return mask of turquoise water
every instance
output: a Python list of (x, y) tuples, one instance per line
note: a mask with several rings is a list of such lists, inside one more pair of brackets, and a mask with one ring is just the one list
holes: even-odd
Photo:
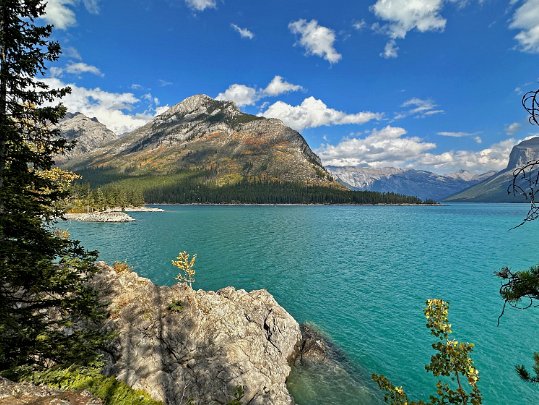
[(161, 284), (173, 284), (175, 271), (170, 262), (181, 249), (198, 254), (197, 288), (216, 289), (229, 285), (248, 290), (266, 288), (299, 322), (310, 321), (322, 329), (344, 353), (347, 373), (320, 374), (307, 370), (296, 370), (291, 377), (290, 388), (299, 404), (376, 404), (378, 394), (369, 381), (370, 372), (384, 373), (397, 385), (403, 385), (413, 399), (426, 398), (433, 390), (433, 379), (423, 370), (430, 357), (432, 339), (425, 326), (422, 312), (426, 298), (437, 297), (450, 301), (450, 319), (457, 338), (476, 343), (474, 358), (480, 371), (480, 384), (485, 404), (539, 404), (539, 387), (521, 382), (514, 371), (514, 364), (523, 362), (530, 366), (533, 350), (539, 351), (539, 308), (525, 311), (508, 310), (497, 328), (497, 320), (502, 304), (498, 294), (500, 283), (492, 274), (505, 265), (517, 270), (539, 263), (539, 221), (508, 231), (523, 218), (527, 210), (526, 205), (484, 204), (456, 204), (441, 206), (164, 206), (164, 213), (132, 213), (137, 222), (118, 224), (68, 222), (61, 225), (88, 248), (100, 250), (102, 260), (127, 260), (139, 274)]

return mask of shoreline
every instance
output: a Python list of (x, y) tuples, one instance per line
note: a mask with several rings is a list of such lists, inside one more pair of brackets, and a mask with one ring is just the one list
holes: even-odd
[(447, 204), (438, 203), (434, 204), (412, 204), (408, 203), (396, 204), (337, 204), (311, 203), (265, 203), (149, 203), (146, 205), (169, 206), (286, 206), (344, 206), (348, 207), (361, 206), (390, 206), (388, 207), (397, 206), (419, 206), (417, 207), (426, 206), (446, 206)]

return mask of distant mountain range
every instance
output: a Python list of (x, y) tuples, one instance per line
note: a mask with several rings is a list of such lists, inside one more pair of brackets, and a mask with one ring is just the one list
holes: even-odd
[[(539, 159), (539, 137), (535, 137), (524, 141), (513, 147), (509, 157), (509, 161), (507, 167), (486, 180), (446, 199), (447, 201), (474, 202), (524, 202), (527, 200), (521, 195), (514, 196), (508, 193), (508, 187), (511, 183), (513, 178), (513, 172), (516, 168), (521, 166), (530, 161), (534, 161)], [(525, 184), (521, 182), (524, 188)]]
[(328, 171), (345, 186), (353, 190), (365, 190), (381, 192), (392, 192), (416, 196), (424, 200), (429, 199), (440, 201), (454, 194), (481, 182), (495, 174), (493, 171), (478, 175), (463, 170), (456, 173), (445, 175), (439, 175), (431, 172), (411, 169), (401, 169), (389, 167), (380, 169), (350, 166), (344, 167), (327, 166)]

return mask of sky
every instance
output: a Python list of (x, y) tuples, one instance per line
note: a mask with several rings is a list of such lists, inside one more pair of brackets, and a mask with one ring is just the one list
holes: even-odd
[(107, 0), (49, 0), (43, 22), (54, 24), (53, 38), (61, 43), (64, 55), (50, 66), (44, 80), (53, 87), (70, 85), (73, 93), (62, 100), (69, 110), (95, 117), (119, 134), (135, 129), (192, 94), (206, 94), (217, 99), (234, 101), (243, 112), (279, 119), (301, 133), (325, 165), (416, 168), (442, 174), (463, 170), (479, 173), (505, 168), (512, 145), (539, 133), (539, 128), (530, 125), (520, 101), (525, 92), (539, 88), (539, 0)]

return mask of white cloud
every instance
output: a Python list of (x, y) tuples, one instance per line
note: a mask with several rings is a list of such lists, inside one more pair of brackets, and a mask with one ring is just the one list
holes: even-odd
[(271, 105), (259, 115), (269, 118), (276, 118), (281, 120), (288, 126), (296, 130), (300, 131), (307, 128), (332, 125), (353, 124), (362, 124), (375, 119), (382, 119), (382, 114), (370, 112), (361, 112), (353, 114), (349, 114), (330, 108), (320, 100), (313, 97), (308, 97), (299, 105), (295, 106), (279, 101)]
[[(71, 112), (80, 112), (90, 117), (95, 117), (113, 131), (119, 134), (130, 131), (143, 125), (149, 121), (154, 115), (155, 111), (147, 111), (143, 113), (130, 113), (141, 100), (132, 93), (115, 93), (104, 91), (98, 88), (90, 89), (86, 88), (70, 83), (65, 83), (56, 78), (41, 79), (52, 88), (57, 88), (70, 86), (72, 90), (71, 94), (66, 95), (61, 101), (67, 108)], [(152, 99), (151, 104), (156, 100)]]
[(396, 114), (395, 119), (401, 119), (409, 116), (420, 117), (424, 117), (439, 114), (444, 112), (444, 110), (440, 109), (438, 105), (434, 103), (434, 101), (430, 99), (422, 99), (415, 97), (417, 98), (412, 98), (404, 102), (400, 107), (407, 109)]
[(99, 4), (99, 0), (83, 0), (84, 5), (88, 12), (92, 14), (99, 14), (100, 10)]
[(50, 67), (49, 70), (50, 76), (53, 77), (61, 77), (63, 73), (63, 69), (58, 67)]
[(199, 11), (203, 11), (206, 9), (213, 8), (217, 8), (216, 0), (185, 0), (187, 6), (194, 10)]
[(515, 37), (519, 44), (522, 50), (535, 53), (539, 53), (539, 0), (525, 0), (523, 3), (515, 12), (509, 26), (510, 28), (520, 30), (520, 32)]
[(365, 28), (366, 24), (365, 20), (361, 19), (362, 20), (358, 20), (353, 23), (353, 28), (359, 31)]
[(65, 68), (65, 72), (73, 74), (90, 73), (99, 76), (103, 77), (104, 75), (96, 66), (90, 65), (82, 62), (78, 62), (76, 63), (72, 63), (68, 64)]
[(325, 165), (345, 166), (352, 165), (368, 165), (374, 167), (397, 166), (405, 164), (412, 158), (419, 156), (427, 151), (436, 148), (435, 143), (428, 143), (417, 137), (403, 137), (407, 133), (405, 129), (398, 127), (387, 126), (379, 130), (373, 130), (366, 138), (346, 138), (336, 145), (326, 144), (322, 145), (316, 152), (320, 157)]
[(508, 139), (492, 145), (490, 147), (477, 151), (462, 150), (445, 152), (440, 154), (432, 154), (428, 153), (418, 157), (416, 161), (413, 163), (416, 167), (441, 173), (448, 173), (463, 169), (478, 173), (483, 173), (492, 170), (498, 171), (504, 169), (507, 165), (510, 152), (513, 146), (519, 142), (514, 139)]
[(470, 136), (472, 135), (471, 133), (459, 131), (454, 132), (450, 131), (443, 131), (437, 133), (438, 135), (446, 137), (451, 137), (458, 138)]
[(285, 81), (281, 76), (277, 75), (272, 80), (263, 91), (265, 95), (272, 96), (277, 96), (281, 94), (291, 92), (303, 90), (302, 86), (293, 84)]
[(246, 28), (242, 28), (235, 24), (231, 24), (231, 27), (237, 32), (238, 32), (241, 37), (241, 38), (252, 39), (253, 39), (255, 35), (254, 34), (253, 32)]
[(300, 19), (289, 24), (289, 28), (291, 32), (300, 36), (299, 42), (306, 50), (308, 55), (315, 55), (326, 59), (328, 62), (333, 63), (339, 62), (342, 57), (342, 55), (338, 53), (334, 47), (335, 38), (335, 34), (333, 30), (318, 24), (317, 20), (312, 20), (308, 22), (304, 19)]
[(230, 101), (234, 102), (237, 106), (246, 106), (255, 104), (259, 100), (259, 96), (258, 92), (255, 88), (240, 84), (232, 84), (228, 89), (223, 92), (218, 94), (216, 98), (218, 100), (223, 100)]
[(482, 144), (482, 138), (480, 136), (476, 136), (473, 138), (476, 143), (478, 144)]
[(379, 55), (387, 59), (394, 58), (398, 57), (398, 52), (399, 48), (396, 46), (396, 42), (393, 38), (386, 43), (386, 44), (384, 48), (384, 51)]
[(510, 151), (517, 142), (513, 139), (506, 140), (492, 145), (488, 148), (477, 151), (462, 150), (450, 151), (437, 154), (431, 152), (436, 148), (436, 144), (425, 141), (419, 137), (407, 136), (407, 131), (403, 128), (388, 126), (382, 129), (373, 131), (363, 138), (345, 138), (335, 145), (324, 144), (315, 151), (321, 158), (325, 165), (345, 166), (350, 165), (364, 165), (377, 168), (388, 167), (413, 168), (427, 170), (439, 173), (448, 173), (463, 169), (479, 173), (483, 173), (492, 170), (500, 170), (506, 167)]
[(82, 58), (80, 54), (76, 48), (72, 47), (62, 47), (62, 54), (67, 57), (73, 59), (78, 60), (82, 60)]
[(409, 31), (415, 29), (421, 32), (432, 31), (444, 31), (446, 20), (439, 14), (443, 6), (443, 0), (378, 0), (372, 7), (371, 5), (371, 10), (378, 18), (387, 22), (385, 25), (373, 24), (374, 31), (382, 32), (389, 36), (390, 40), (386, 44), (384, 50), (380, 55), (385, 58), (396, 58), (398, 55), (398, 48), (395, 39), (404, 39)]
[(45, 9), (45, 13), (42, 18), (48, 23), (54, 25), (58, 29), (64, 30), (76, 24), (76, 18), (75, 14), (71, 8), (68, 8), (76, 3), (76, 0), (48, 0)]
[(385, 28), (392, 39), (403, 39), (409, 31), (416, 29), (421, 32), (436, 30), (444, 30), (446, 21), (439, 13), (443, 6), (443, 0), (378, 0), (371, 8), (371, 9), (377, 17), (388, 22)]
[(518, 132), (521, 128), (521, 124), (517, 122), (513, 122), (505, 127), (505, 131), (507, 135), (511, 136)]
[(300, 85), (296, 85), (285, 81), (282, 77), (277, 75), (272, 80), (264, 89), (259, 89), (241, 84), (233, 84), (225, 91), (217, 95), (216, 99), (219, 100), (233, 101), (239, 107), (243, 106), (254, 105), (259, 100), (266, 97), (272, 97), (289, 92), (298, 91), (303, 89)]

